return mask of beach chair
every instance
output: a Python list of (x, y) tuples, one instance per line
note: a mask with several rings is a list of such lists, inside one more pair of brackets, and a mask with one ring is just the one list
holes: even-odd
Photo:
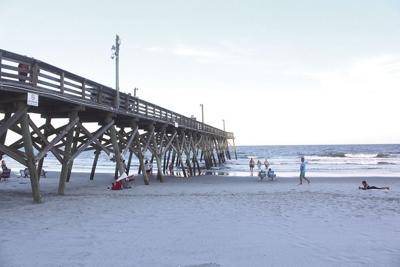
[[(21, 169), (20, 172), (20, 176), (18, 177), (23, 178), (30, 178), (30, 176), (28, 168), (24, 168), (26, 169)], [(47, 170), (46, 172), (43, 168), (41, 171), (41, 175), (39, 176), (46, 178)]]
[(275, 175), (274, 171), (268, 171), (267, 177), (268, 175), (269, 180), (270, 180), (274, 181), (272, 180), (276, 179), (276, 173)]
[(7, 168), (4, 168), (1, 174), (1, 177), (0, 178), (3, 178), (3, 180), (8, 180), (6, 179), (10, 178), (11, 173), (11, 169)]
[(262, 179), (266, 178), (267, 175), (265, 170), (260, 170), (258, 173), (258, 178), (259, 176), (260, 180), (264, 180)]

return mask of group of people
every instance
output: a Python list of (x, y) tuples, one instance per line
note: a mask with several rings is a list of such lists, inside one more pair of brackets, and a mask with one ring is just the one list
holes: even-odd
[[(269, 169), (270, 164), (268, 160), (266, 159), (265, 159), (263, 164), (262, 164), (260, 160), (257, 161), (258, 175), (259, 176), (261, 180), (265, 178), (266, 177), (270, 178), (272, 181), (275, 177), (276, 179), (276, 174), (274, 172), (270, 167)], [(255, 162), (253, 158), (251, 158), (249, 164), (251, 175), (253, 176), (254, 169), (255, 165)], [(262, 165), (264, 165), (264, 167), (265, 169), (262, 168)]]
[[(255, 162), (253, 158), (251, 158), (249, 164), (251, 175), (253, 175), (254, 168), (255, 166)], [(270, 169), (269, 168), (270, 163), (269, 163), (267, 159), (265, 159), (264, 164), (266, 170)], [(259, 171), (261, 170), (262, 164), (260, 160), (257, 161), (257, 166)]]
[[(308, 184), (310, 184), (310, 180), (306, 177), (306, 162), (304, 157), (301, 157), (299, 180), (299, 185), (303, 185), (303, 180), (307, 181)], [(388, 190), (391, 188), (387, 187), (383, 187), (371, 186), (364, 180), (363, 182), (362, 180), (362, 186), (359, 187), (359, 189), (364, 190), (376, 189), (380, 190)], [(268, 170), (267, 176), (270, 178), (272, 177), (275, 178), (276, 176), (274, 172), (269, 167), (270, 164), (266, 158), (264, 162), (265, 170)], [(266, 171), (262, 170), (262, 165), (260, 160), (257, 161), (257, 165), (259, 172), (259, 176), (261, 179), (265, 178), (265, 172)], [(250, 158), (249, 164), (251, 176), (253, 176), (254, 166), (255, 168), (255, 162), (253, 158)]]

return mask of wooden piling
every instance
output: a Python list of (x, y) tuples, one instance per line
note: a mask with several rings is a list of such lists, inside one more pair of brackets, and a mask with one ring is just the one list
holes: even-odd
[(132, 149), (129, 149), (129, 156), (127, 165), (127, 169), (126, 170), (128, 176), (130, 172), (131, 163), (133, 155), (133, 153)]
[[(44, 127), (44, 136), (47, 137), (49, 130), (49, 128), (51, 124), (51, 118), (46, 118), (45, 124)], [(38, 165), (37, 172), (38, 170), (38, 179), (40, 180), (41, 173), (43, 168), (44, 158), (44, 157), (39, 160)], [(40, 148), (44, 149), (46, 145), (43, 141), (42, 147)]]
[[(124, 169), (122, 161), (121, 154), (117, 138), (116, 130), (114, 125), (112, 126), (111, 126), (109, 130), (110, 134), (110, 137), (114, 153), (116, 162), (116, 165), (119, 172), (119, 175), (121, 175), (124, 173)], [(106, 121), (106, 123), (110, 122), (112, 119), (111, 115), (109, 115)]]
[[(80, 131), (79, 127), (76, 127), (75, 132), (75, 136), (74, 136), (72, 148), (71, 153), (74, 154), (76, 152), (77, 148), (78, 141), (79, 139)], [(73, 163), (75, 161), (71, 160), (68, 169), (67, 179), (66, 177), (66, 182), (68, 182), (70, 181), (71, 171), (72, 173)]]
[(90, 180), (93, 180), (94, 178), (95, 173), (98, 159), (100, 154), (100, 149), (101, 148), (97, 147), (94, 153), (95, 155), (93, 163), (91, 172), (90, 176)]
[[(69, 165), (69, 161), (71, 154), (73, 138), (74, 127), (72, 127), (68, 132), (66, 135), (66, 140), (64, 150), (64, 154), (61, 172), (60, 174), (58, 192), (59, 195), (64, 195), (65, 188), (65, 184), (69, 169), (70, 163)], [(78, 112), (74, 111), (70, 113), (69, 118), (70, 123), (74, 121), (78, 116)]]
[(32, 190), (32, 194), (34, 203), (39, 203), (41, 202), (41, 198), (39, 182), (37, 170), (35, 164), (34, 154), (33, 149), (32, 140), (29, 128), (29, 119), (27, 111), (22, 117), (21, 122), (21, 127), (23, 136), (25, 152), (27, 158), (26, 162), (30, 175), (31, 186)]

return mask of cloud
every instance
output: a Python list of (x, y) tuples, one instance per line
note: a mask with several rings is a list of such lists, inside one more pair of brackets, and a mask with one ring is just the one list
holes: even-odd
[(329, 91), (350, 93), (350, 91), (356, 93), (378, 93), (384, 91), (398, 90), (400, 86), (400, 55), (393, 54), (391, 55), (384, 55), (365, 58), (354, 61), (351, 63), (341, 67), (325, 71), (308, 71), (299, 69), (294, 69), (282, 72), (286, 75), (314, 80), (321, 84), (321, 88)]
[(198, 58), (218, 58), (221, 56), (219, 52), (211, 50), (202, 49), (190, 47), (189, 46), (179, 45), (178, 47), (174, 49), (173, 53), (176, 55), (193, 57)]
[(182, 44), (178, 44), (174, 46), (162, 46), (156, 45), (148, 47), (142, 49), (148, 52), (161, 54), (168, 55), (172, 55), (180, 57), (184, 57), (188, 59), (193, 60), (199, 63), (215, 63), (227, 65), (239, 65), (248, 64), (254, 60), (254, 56), (256, 56), (256, 52), (255, 49), (247, 47), (242, 47), (232, 43), (226, 42), (220, 42), (210, 46), (205, 46)]
[(151, 47), (145, 48), (143, 49), (150, 52), (153, 52), (160, 53), (165, 51), (165, 48), (160, 47), (156, 46)]

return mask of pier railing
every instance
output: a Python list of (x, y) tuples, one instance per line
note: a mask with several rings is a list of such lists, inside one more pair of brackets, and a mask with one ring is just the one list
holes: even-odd
[(234, 139), (233, 133), (223, 131), (219, 129), (174, 112), (138, 98), (126, 93), (120, 93), (119, 107), (116, 106), (116, 90), (49, 64), (38, 60), (0, 49), (0, 85), (9, 85), (23, 89), (27, 89), (32, 92), (36, 92), (40, 95), (57, 96), (71, 100), (75, 100), (84, 105), (106, 109), (121, 114), (167, 123), (175, 126), (225, 137), (228, 139)]

